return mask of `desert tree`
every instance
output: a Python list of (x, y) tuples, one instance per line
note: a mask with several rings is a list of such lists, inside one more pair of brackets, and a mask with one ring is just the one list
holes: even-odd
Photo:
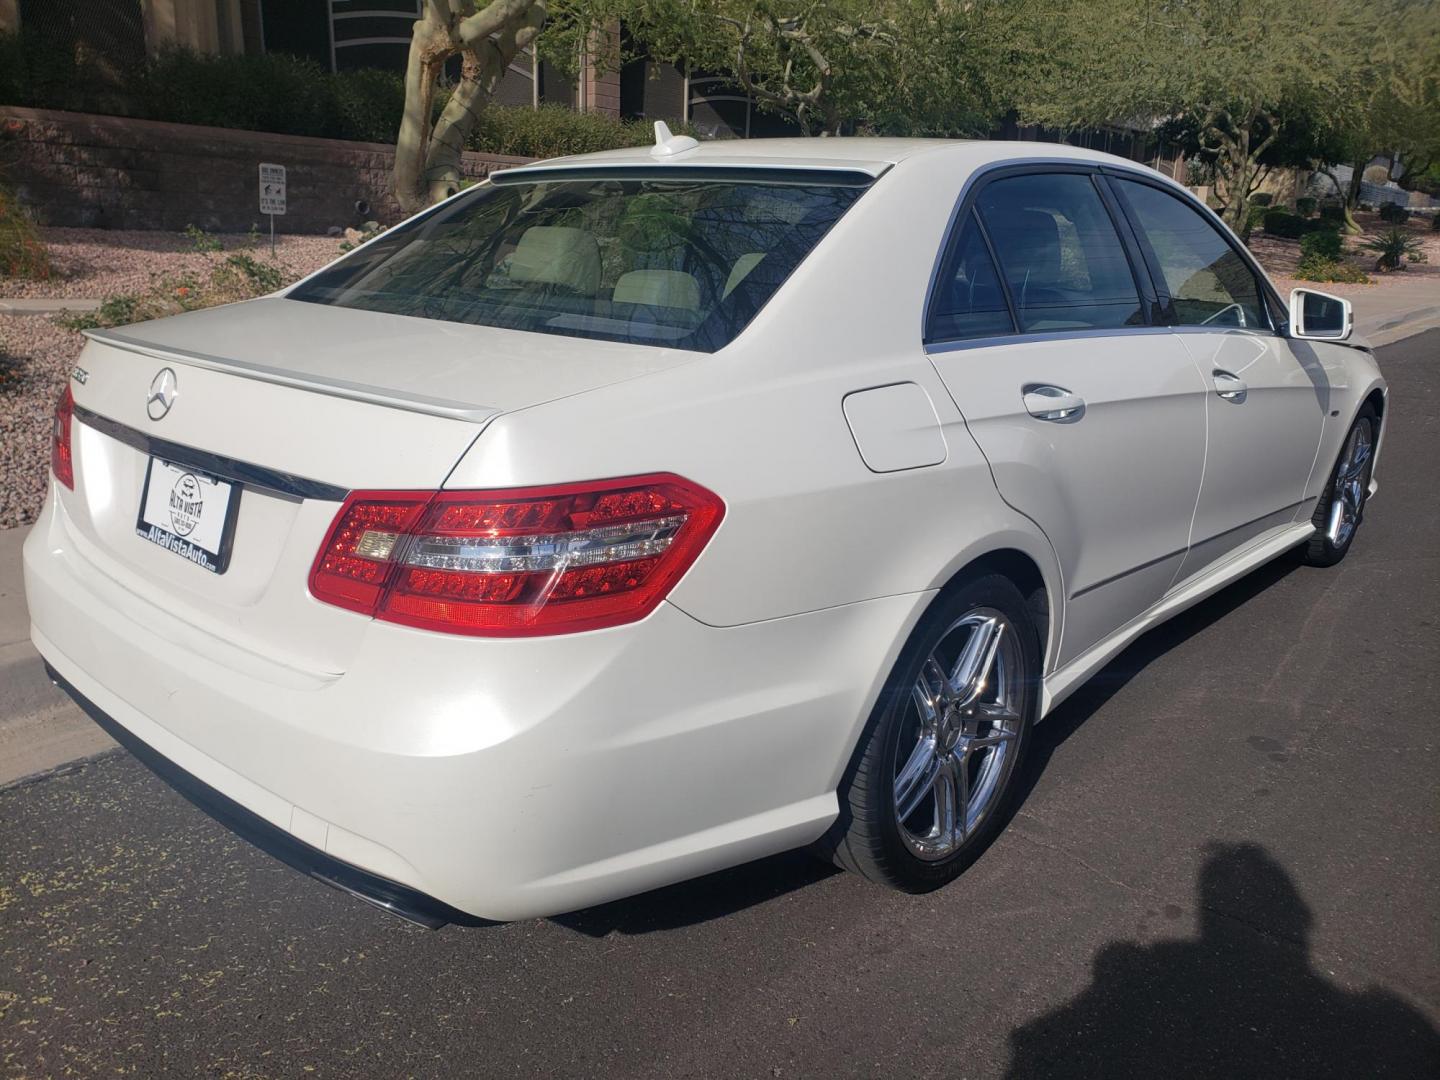
[[(483, 5), (475, 0), (423, 0), (421, 15), (414, 25), (405, 77), (405, 102), (397, 139), (394, 178), (395, 199), (410, 214), (457, 191), (462, 181), (461, 158), (468, 138), (500, 79), (516, 56), (534, 42), (548, 15), (546, 0), (493, 0)], [(460, 56), (460, 77), (437, 114), (437, 88), (449, 60)]]
[(788, 119), (806, 136), (882, 130), (976, 132), (985, 125), (977, 119), (979, 94), (962, 90), (957, 76), (970, 68), (954, 66), (977, 8), (992, 4), (955, 0), (637, 0), (621, 5), (626, 26), (655, 59), (686, 64), (691, 69), (727, 75), (761, 109)]
[(1351, 101), (1358, 63), (1356, 41), (1364, 39), (1360, 9), (1323, 0), (1052, 0), (1017, 0), (1016, 19), (1023, 23), (1021, 57), (1026, 76), (1017, 82), (1017, 110), (1026, 121), (1067, 129), (1103, 126), (1118, 122), (1146, 125), (1180, 121), (1192, 132), (1198, 154), (1213, 167), (1216, 195), (1227, 223), (1243, 229), (1250, 197), (1266, 175), (1266, 156), (1284, 135), (1287, 115), (1304, 114), (1328, 124)]
[[(1327, 134), (1315, 165), (1331, 178), (1342, 200), (1349, 232), (1361, 231), (1353, 218), (1366, 166), (1377, 157), (1389, 161), (1389, 173), (1404, 187), (1424, 186), (1426, 174), (1440, 165), (1440, 6), (1414, 0), (1368, 0), (1364, 5), (1366, 38), (1361, 51), (1363, 58), (1352, 81), (1347, 106)], [(1341, 164), (1351, 166), (1349, 180), (1342, 184), (1331, 166)]]

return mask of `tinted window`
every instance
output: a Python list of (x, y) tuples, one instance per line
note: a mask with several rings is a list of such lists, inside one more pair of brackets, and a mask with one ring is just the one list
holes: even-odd
[(941, 278), (932, 300), (926, 340), (954, 340), (1014, 332), (1014, 327), (999, 278), (983, 238), (972, 214), (967, 216), (941, 272)]
[(712, 351), (731, 341), (863, 190), (863, 184), (781, 179), (718, 179), (671, 168), (662, 177), (647, 173), (490, 184), (393, 230), (289, 293), (291, 299), (434, 319), (556, 334)]
[(1175, 320), (1178, 325), (1268, 327), (1256, 279), (1249, 266), (1204, 216), (1182, 200), (1147, 184), (1121, 180), (1115, 183), (1154, 252), (1173, 303)]
[(1144, 323), (1141, 304), (1126, 255), (1105, 206), (1088, 175), (1060, 173), (1005, 178), (986, 185), (976, 202), (1009, 286), (1022, 332), (1119, 327)]

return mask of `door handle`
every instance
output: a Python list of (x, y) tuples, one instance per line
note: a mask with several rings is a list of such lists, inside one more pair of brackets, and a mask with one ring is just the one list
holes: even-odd
[(1212, 373), (1213, 384), (1216, 394), (1224, 399), (1239, 402), (1244, 401), (1248, 391), (1248, 385), (1236, 375), (1223, 369), (1215, 369)]
[(1049, 421), (1063, 421), (1079, 418), (1085, 407), (1084, 399), (1066, 389), (1051, 385), (1028, 385), (1023, 390), (1023, 403), (1028, 413), (1037, 419)]

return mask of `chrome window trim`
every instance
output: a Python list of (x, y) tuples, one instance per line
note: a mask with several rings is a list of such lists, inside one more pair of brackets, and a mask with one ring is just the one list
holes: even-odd
[(1148, 325), (1129, 327), (1095, 328), (1049, 331), (1023, 332), (922, 343), (926, 355), (936, 355), (976, 348), (983, 348), (1037, 342), (1083, 339), (1102, 339), (1116, 337), (1167, 334), (1173, 333), (1177, 328), (1166, 326)]
[[(1266, 304), (1266, 315), (1271, 324), (1269, 328), (1148, 326), (1033, 334), (1015, 333), (984, 338), (925, 341), (931, 309), (940, 285), (940, 274), (953, 237), (966, 212), (971, 209), (977, 189), (996, 174), (1012, 172), (1018, 175), (1036, 171), (1069, 171), (1139, 180), (1168, 192), (1199, 211), (1221, 229), (1221, 237), (1235, 249), (1256, 277), (1260, 286), (1282, 310), (1289, 310), (1264, 270), (1213, 210), (1176, 182), (1150, 170), (1079, 158), (1036, 156), (990, 162), (977, 168), (966, 178), (952, 208), (933, 260), (921, 313), (919, 337), (926, 354), (968, 347), (992, 346), (1001, 343), (1085, 336), (1103, 336), (1161, 331), (1174, 332), (1190, 330), (1212, 333), (1224, 330), (1246, 332), (1285, 339), (1288, 335), (1282, 327), (1277, 327), (1272, 313)], [(1132, 231), (1139, 228), (1127, 215), (1123, 216)], [(1129, 256), (1129, 246), (1121, 236), (1122, 245)]]
[(349, 494), (348, 489), (208, 452), (148, 435), (76, 404), (73, 413), (74, 419), (111, 438), (142, 452), (176, 464), (189, 466), (231, 482), (300, 500), (312, 499), (342, 503)]

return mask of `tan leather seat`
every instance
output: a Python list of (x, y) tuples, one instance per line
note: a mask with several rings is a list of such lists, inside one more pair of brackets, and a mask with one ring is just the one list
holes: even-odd
[(509, 260), (509, 278), (514, 284), (560, 286), (580, 295), (592, 296), (598, 291), (601, 275), (601, 260), (598, 245), (593, 235), (580, 228), (553, 226), (534, 226), (525, 231)]
[(699, 287), (694, 277), (686, 272), (667, 270), (643, 269), (629, 272), (620, 276), (615, 285), (612, 298), (613, 302), (673, 308), (695, 311), (699, 309)]

